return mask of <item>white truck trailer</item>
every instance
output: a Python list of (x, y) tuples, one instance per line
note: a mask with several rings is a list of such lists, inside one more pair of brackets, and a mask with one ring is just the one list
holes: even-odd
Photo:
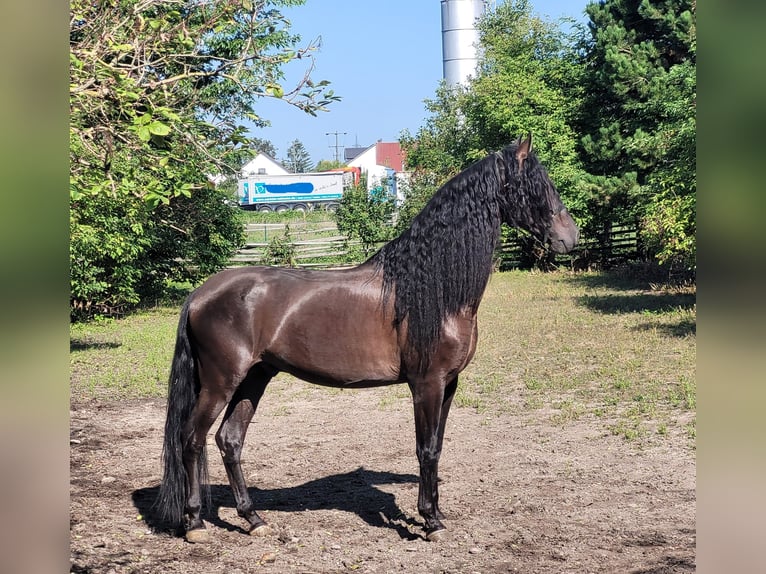
[(354, 184), (358, 171), (334, 171), (277, 175), (249, 175), (238, 180), (238, 190), (239, 204), (243, 209), (263, 211), (275, 211), (279, 212), (289, 210), (305, 211), (318, 208), (333, 210), (337, 208), (344, 190)]

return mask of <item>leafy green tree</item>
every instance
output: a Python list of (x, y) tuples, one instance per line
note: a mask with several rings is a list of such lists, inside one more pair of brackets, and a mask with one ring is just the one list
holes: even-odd
[(151, 219), (148, 206), (143, 200), (130, 196), (118, 199), (108, 194), (98, 194), (81, 203), (74, 202), (70, 216), (70, 295), (72, 317), (84, 317), (96, 313), (113, 314), (138, 303), (142, 274), (142, 260), (151, 243), (151, 238), (146, 226)]
[(647, 178), (644, 210), (642, 214), (642, 236), (660, 263), (681, 269), (693, 270), (696, 266), (696, 116), (688, 111), (696, 109), (696, 71), (690, 61), (673, 67), (669, 74), (665, 89), (648, 103), (648, 107), (656, 107), (658, 116), (666, 119), (646, 143), (664, 150), (661, 158)]
[(475, 161), (509, 144), (522, 135), (533, 133), (536, 152), (546, 167), (574, 216), (581, 224), (588, 216), (584, 200), (585, 190), (581, 183), (583, 172), (577, 154), (577, 135), (572, 126), (573, 120), (580, 108), (582, 65), (578, 59), (574, 41), (562, 33), (558, 27), (535, 16), (527, 0), (504, 2), (479, 22), (481, 56), (476, 77), (465, 87), (450, 88), (443, 85), (437, 90), (435, 99), (425, 102), (430, 116), (414, 137), (405, 132), (399, 140), (407, 154), (408, 167), (416, 172), (406, 189), (400, 225), (405, 225), (441, 183)]
[[(369, 257), (378, 247), (380, 243), (391, 239), (394, 229), (391, 223), (395, 208), (395, 199), (384, 193), (368, 193), (366, 177), (362, 177), (359, 184), (345, 190), (334, 216), (339, 231), (349, 239), (359, 241), (360, 245), (359, 250), (349, 249), (349, 260), (356, 260)], [(380, 189), (386, 189), (387, 185), (383, 180)]]
[(633, 1), (607, 0), (587, 5), (589, 37), (585, 46), (587, 70), (581, 125), (585, 135), (582, 140), (583, 158), (587, 170), (591, 173), (589, 207), (595, 213), (593, 233), (606, 232), (613, 223), (641, 223), (643, 238), (661, 262), (681, 261), (690, 268), (694, 266), (694, 249), (696, 197), (696, 2), (692, 0)]
[[(235, 232), (239, 214), (229, 203), (228, 193), (209, 186), (209, 175), (234, 173), (241, 165), (237, 157), (247, 146), (245, 119), (264, 126), (268, 122), (258, 114), (257, 105), (262, 98), (277, 98), (314, 115), (338, 99), (324, 81), (314, 83), (308, 75), (297, 86), (283, 87), (283, 65), (300, 58), (311, 60), (316, 44), (300, 47), (279, 7), (303, 4), (303, 0), (212, 0), (194, 3), (181, 3), (158, 0), (127, 0), (117, 3), (74, 1), (70, 4), (70, 250), (72, 304), (75, 309), (124, 309), (139, 302), (147, 290), (173, 278), (198, 277), (225, 264), (225, 253), (236, 249), (242, 232)], [(198, 217), (211, 226), (204, 232), (197, 224)]]
[(294, 173), (305, 173), (309, 171), (313, 165), (310, 156), (303, 143), (296, 139), (291, 144), (287, 151), (287, 156), (283, 164), (288, 170)]
[(171, 282), (196, 282), (223, 267), (229, 259), (232, 252), (243, 244), (245, 239), (241, 213), (234, 198), (208, 184), (187, 196), (176, 197), (169, 205), (162, 204), (152, 209), (141, 197), (115, 197), (105, 194), (94, 195), (86, 201), (74, 201), (70, 221), (70, 293), (73, 317), (80, 318), (96, 314), (117, 314), (125, 312), (142, 301), (157, 300)]
[(483, 53), (479, 72), (464, 106), (464, 112), (481, 147), (473, 153), (473, 159), (477, 159), (527, 133), (533, 133), (534, 149), (555, 183), (571, 213), (581, 225), (588, 217), (581, 182), (583, 171), (577, 152), (577, 135), (572, 123), (580, 109), (583, 93), (581, 85), (583, 70), (573, 40), (556, 25), (533, 14), (530, 1), (518, 0), (501, 4), (480, 23), (480, 36)]
[(332, 160), (320, 160), (314, 168), (316, 172), (328, 171), (340, 168), (346, 166), (346, 164), (340, 161)]
[[(225, 156), (247, 142), (242, 119), (266, 125), (255, 109), (260, 98), (278, 98), (314, 114), (338, 98), (322, 82), (315, 84), (308, 78), (288, 91), (280, 83), (283, 78), (282, 66), (293, 60), (310, 56), (316, 45), (297, 49), (298, 37), (289, 33), (289, 23), (276, 7), (302, 4), (304, 0), (218, 0), (182, 4), (160, 0), (128, 0), (115, 4), (74, 0), (71, 5), (70, 42), (71, 189), (73, 197), (113, 192), (135, 194), (155, 205), (185, 193), (184, 183), (196, 187), (204, 182), (204, 174), (226, 170)], [(186, 162), (190, 149), (205, 161), (196, 180), (188, 181), (188, 170), (178, 168)], [(142, 158), (133, 165), (120, 164), (121, 171), (114, 170), (121, 155)], [(136, 180), (149, 180), (150, 185), (133, 186)]]

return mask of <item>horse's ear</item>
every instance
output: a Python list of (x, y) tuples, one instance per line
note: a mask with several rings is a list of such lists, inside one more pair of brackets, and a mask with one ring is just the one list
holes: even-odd
[(526, 160), (532, 148), (532, 136), (531, 131), (525, 141), (519, 143), (516, 153), (516, 157), (520, 171), (522, 169), (524, 161)]

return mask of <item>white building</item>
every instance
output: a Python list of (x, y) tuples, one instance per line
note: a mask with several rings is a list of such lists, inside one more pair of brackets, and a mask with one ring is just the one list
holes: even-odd
[(276, 160), (267, 154), (259, 152), (253, 159), (242, 167), (241, 173), (242, 177), (246, 177), (254, 175), (286, 175), (291, 173)]
[(377, 186), (385, 176), (392, 178), (398, 198), (400, 199), (399, 184), (403, 175), (403, 156), (401, 148), (398, 142), (385, 142), (379, 141), (354, 156), (348, 163), (348, 167), (358, 167), (367, 177), (367, 185), (368, 191)]

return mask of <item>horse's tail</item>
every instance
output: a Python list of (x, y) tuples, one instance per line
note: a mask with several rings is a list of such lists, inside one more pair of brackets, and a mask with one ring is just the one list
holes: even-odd
[[(199, 393), (198, 376), (188, 331), (188, 320), (191, 297), (183, 305), (179, 321), (175, 349), (169, 379), (169, 386), (163, 450), (163, 459), (164, 471), (158, 497), (155, 504), (163, 520), (177, 526), (181, 524), (189, 491), (187, 474), (183, 460), (184, 443), (188, 435), (186, 427)], [(199, 457), (200, 483), (207, 485), (207, 466), (205, 449)]]

